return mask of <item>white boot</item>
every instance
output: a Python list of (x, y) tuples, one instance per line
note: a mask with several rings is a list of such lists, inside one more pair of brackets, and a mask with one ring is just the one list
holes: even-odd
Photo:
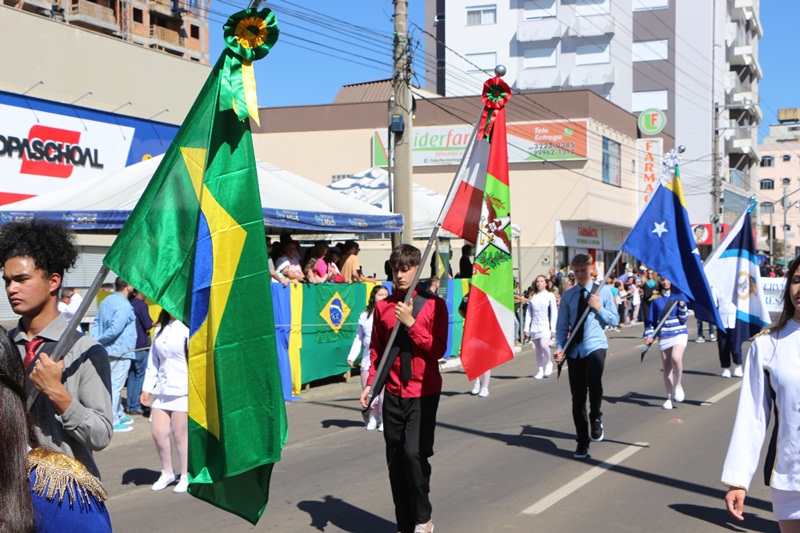
[(474, 381), (474, 385), (472, 389), (470, 394), (473, 395), (478, 395), (481, 389), (481, 385), (480, 380), (479, 378)]

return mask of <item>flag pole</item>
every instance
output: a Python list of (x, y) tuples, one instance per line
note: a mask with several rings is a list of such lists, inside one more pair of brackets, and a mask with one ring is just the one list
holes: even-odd
[[(679, 159), (679, 155), (685, 152), (685, 146), (681, 145), (667, 153), (669, 158), (665, 158), (664, 165), (662, 169), (662, 179), (664, 179), (669, 167), (673, 170), (678, 165)], [(557, 367), (557, 379), (560, 377), (563, 365), (567, 358), (567, 351), (571, 344), (572, 335), (567, 340), (562, 350), (564, 357)], [(572, 330), (574, 331), (583, 325), (590, 310), (588, 306), (579, 318)], [(592, 289), (591, 294), (598, 294), (609, 279), (611, 270), (610, 269), (602, 283)], [(612, 264), (616, 266), (622, 255), (623, 249), (620, 249)], [(636, 227), (647, 206), (638, 215), (632, 227)], [(661, 179), (657, 188), (662, 186)], [(674, 164), (670, 163), (674, 160)]]
[[(672, 311), (677, 304), (677, 300), (671, 300), (667, 307), (654, 330), (652, 338), (654, 339), (658, 336), (666, 321), (669, 317)], [(642, 348), (640, 362), (642, 362), (645, 355), (649, 350), (652, 344), (646, 345)]]
[[(444, 216), (455, 195), (457, 188), (458, 178), (471, 151), (479, 126), (478, 120), (468, 141), (467, 148), (455, 174), (449, 191), (420, 260), (420, 264), (404, 299), (404, 304), (409, 305), (414, 291), (419, 283), (423, 266), (426, 265), (432, 247), (442, 226)], [(390, 354), (401, 323), (397, 321), (391, 333), (383, 353), (375, 375), (376, 376), (367, 398), (367, 406), (362, 412), (367, 412), (383, 390), (389, 372), (396, 356), (392, 357)]]

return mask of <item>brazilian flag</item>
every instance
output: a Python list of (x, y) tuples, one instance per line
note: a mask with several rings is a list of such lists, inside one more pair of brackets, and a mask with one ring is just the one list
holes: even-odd
[(366, 309), (367, 284), (331, 284), (309, 285), (305, 287), (302, 308), (302, 347), (300, 351), (302, 362), (302, 382), (307, 383), (319, 379), (346, 372), (350, 369), (346, 360), (357, 330), (359, 316)]
[(105, 258), (104, 264), (188, 326), (191, 333), (188, 350), (189, 386), (189, 493), (256, 524), (266, 507), (273, 464), (279, 460), (287, 437), (287, 422), (278, 367), (275, 331), (262, 210), (248, 116), (257, 119), (252, 61), (265, 56), (278, 37), (277, 23), (270, 9), (249, 9), (231, 16), (225, 27), (226, 47), (142, 197)]

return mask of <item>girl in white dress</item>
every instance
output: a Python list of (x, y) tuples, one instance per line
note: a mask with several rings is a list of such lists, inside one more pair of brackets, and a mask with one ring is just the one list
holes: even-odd
[(188, 368), (187, 364), (189, 329), (181, 322), (162, 309), (155, 331), (154, 338), (150, 350), (141, 399), (142, 405), (151, 406), (151, 432), (162, 467), (161, 475), (151, 489), (155, 491), (162, 490), (177, 479), (173, 468), (170, 441), (170, 433), (174, 441), (180, 463), (179, 482), (172, 491), (178, 493), (186, 492), (188, 487), (187, 463), (188, 453)]
[(526, 318), (526, 330), (535, 347), (538, 369), (534, 378), (538, 380), (551, 376), (553, 368), (550, 346), (551, 339), (555, 337), (555, 331), (558, 314), (558, 306), (555, 295), (547, 290), (547, 279), (541, 275), (535, 279), (536, 291), (527, 304), (529, 309)]
[[(361, 353), (360, 374), (362, 390), (366, 385), (369, 374), (370, 360), (369, 348), (373, 326), (373, 313), (376, 303), (386, 298), (389, 294), (387, 289), (381, 285), (377, 285), (372, 289), (366, 310), (359, 316), (357, 331), (350, 351), (347, 358), (348, 364), (352, 366)], [(383, 432), (382, 413), (382, 396), (373, 407), (368, 416), (365, 414), (365, 426), (367, 430), (377, 429)]]
[(773, 409), (776, 416), (769, 452), (764, 465), (765, 481), (771, 488), (773, 511), (783, 533), (800, 533), (800, 408), (800, 304), (800, 256), (790, 264), (783, 296), (783, 310), (777, 325), (761, 332), (754, 338), (744, 363), (744, 373), (736, 418), (722, 474), (722, 482), (730, 487), (725, 497), (727, 511), (738, 520), (744, 520), (743, 514), (746, 492), (758, 466), (762, 447)]

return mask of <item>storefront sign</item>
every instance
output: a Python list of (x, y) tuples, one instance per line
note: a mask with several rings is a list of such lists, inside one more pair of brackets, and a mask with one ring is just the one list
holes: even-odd
[(0, 205), (9, 203), (67, 187), (71, 185), (118, 171), (131, 164), (165, 152), (178, 128), (174, 126), (122, 116), (0, 92)]
[(638, 204), (639, 212), (643, 210), (645, 205), (649, 200), (657, 185), (661, 169), (663, 158), (663, 139), (657, 138), (652, 139), (640, 139), (636, 141), (637, 153)]
[[(519, 163), (541, 161), (559, 161), (587, 159), (587, 121), (563, 121), (514, 124), (509, 124), (507, 130), (509, 163)], [(455, 127), (432, 127), (414, 128), (412, 146), (413, 166), (457, 165), (461, 160), (473, 129), (469, 125)], [(372, 150), (372, 161), (374, 166), (386, 166), (388, 159), (388, 133), (376, 130), (373, 135)]]
[(645, 135), (656, 135), (664, 129), (667, 123), (667, 118), (665, 113), (660, 110), (652, 108), (641, 112), (638, 118), (638, 127), (641, 133)]

